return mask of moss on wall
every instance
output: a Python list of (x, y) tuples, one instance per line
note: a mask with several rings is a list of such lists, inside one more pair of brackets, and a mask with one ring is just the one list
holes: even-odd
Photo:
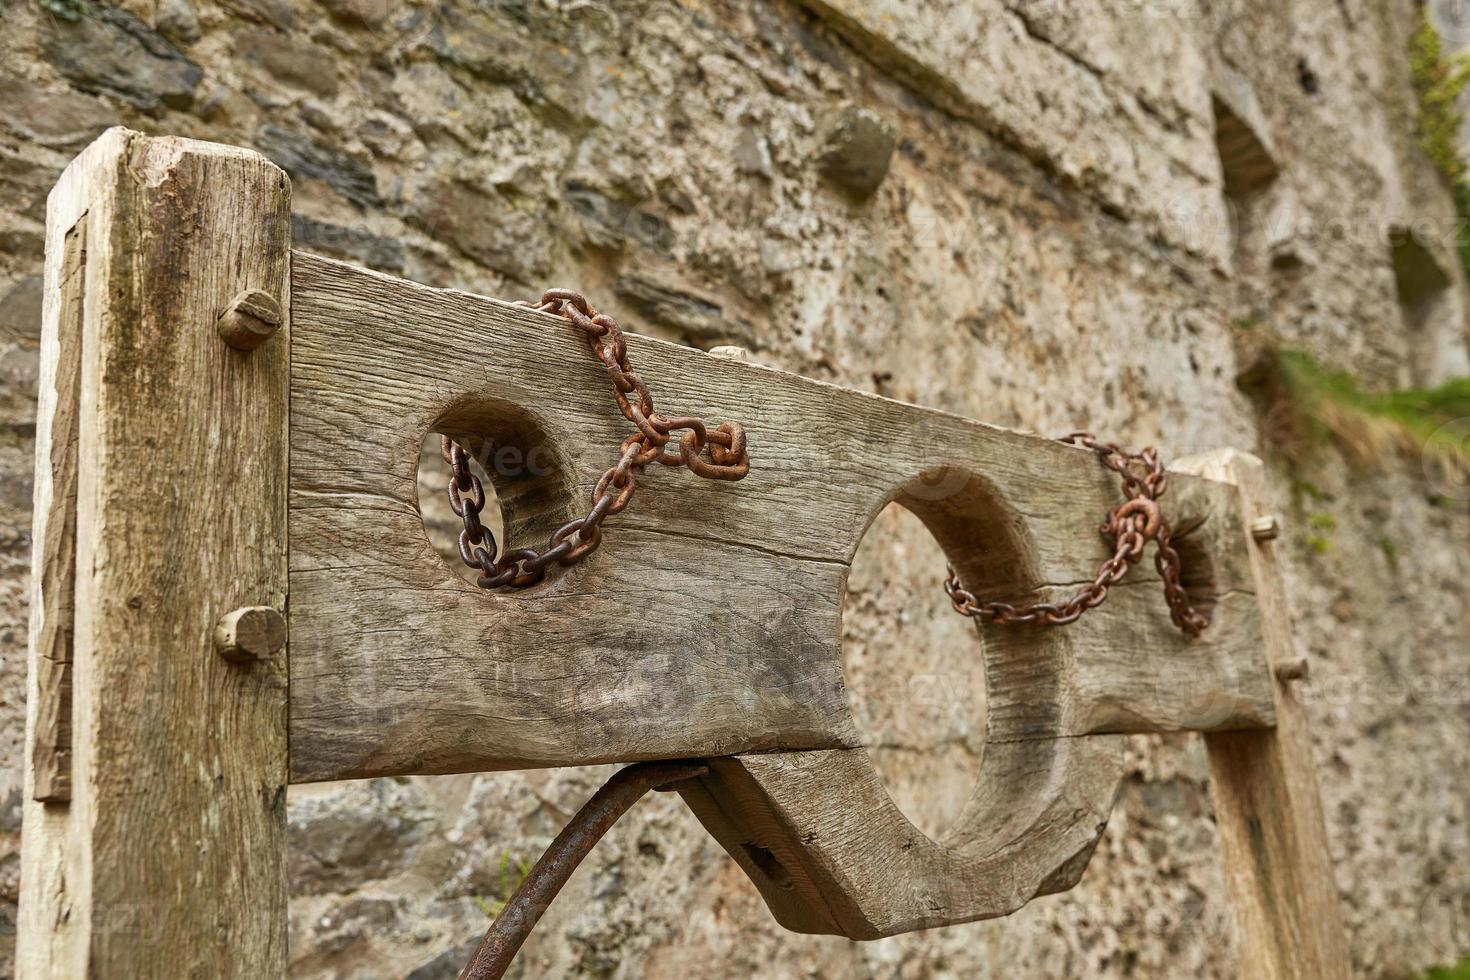
[(1419, 27), (1410, 37), (1409, 54), (1412, 81), (1417, 98), (1415, 121), (1419, 145), (1432, 160), (1452, 192), (1460, 233), (1456, 242), (1462, 268), (1470, 272), (1470, 236), (1462, 230), (1470, 227), (1470, 187), (1466, 181), (1466, 162), (1459, 149), (1459, 134), (1464, 121), (1459, 99), (1470, 79), (1470, 59), (1463, 55), (1446, 56), (1441, 37), (1425, 12), (1421, 10)]

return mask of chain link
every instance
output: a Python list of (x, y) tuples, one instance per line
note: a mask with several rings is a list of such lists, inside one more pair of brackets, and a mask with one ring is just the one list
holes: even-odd
[(1181, 581), (1182, 567), (1180, 557), (1171, 540), (1172, 530), (1158, 503), (1168, 487), (1167, 475), (1156, 451), (1150, 447), (1134, 454), (1085, 432), (1074, 432), (1058, 440), (1066, 444), (1079, 445), (1094, 451), (1103, 465), (1119, 474), (1128, 499), (1111, 510), (1100, 530), (1114, 542), (1114, 553), (1101, 564), (1094, 580), (1062, 604), (1039, 603), (1017, 606), (995, 601), (983, 602), (963, 587), (952, 565), (948, 567), (944, 587), (957, 613), (999, 625), (1028, 624), (1062, 625), (1076, 621), (1083, 613), (1102, 604), (1109, 592), (1141, 558), (1147, 541), (1156, 543), (1155, 565), (1162, 579), (1172, 622), (1188, 636), (1197, 636), (1210, 624), (1209, 616), (1192, 607)]
[[(604, 472), (591, 493), (591, 505), (587, 513), (556, 528), (543, 549), (520, 548), (501, 555), (493, 534), (479, 520), (486, 501), (485, 487), (470, 469), (470, 454), (446, 434), (440, 452), (451, 469), (448, 491), (450, 506), (464, 524), (457, 541), (462, 562), (479, 572), (476, 584), (483, 589), (524, 588), (540, 582), (551, 564), (570, 565), (584, 559), (601, 544), (603, 521), (623, 511), (633, 498), (637, 475), (651, 462), (687, 468), (696, 475), (711, 480), (742, 480), (749, 471), (745, 432), (741, 424), (729, 421), (713, 427), (697, 417), (668, 417), (656, 411), (648, 387), (629, 361), (624, 334), (613, 318), (592, 308), (583, 295), (568, 289), (548, 289), (537, 303), (523, 301), (515, 305), (560, 315), (582, 330), (590, 347), (613, 382), (613, 394), (621, 413), (639, 429), (620, 444), (618, 461)], [(679, 431), (676, 452), (667, 448)]]
[[(547, 290), (538, 302), (521, 301), (518, 305), (562, 316), (580, 329), (613, 383), (613, 395), (620, 411), (638, 429), (620, 444), (618, 461), (601, 475), (591, 494), (591, 505), (585, 515), (558, 526), (542, 549), (520, 548), (501, 555), (495, 538), (479, 519), (487, 500), (484, 486), (470, 469), (470, 453), (446, 434), (440, 451), (452, 470), (447, 490), (452, 511), (463, 521), (457, 547), (463, 563), (479, 572), (477, 583), (482, 589), (524, 588), (540, 582), (551, 564), (571, 565), (585, 558), (600, 546), (604, 520), (623, 511), (633, 499), (637, 477), (649, 463), (685, 467), (699, 477), (716, 480), (742, 480), (750, 470), (744, 428), (737, 422), (725, 422), (713, 427), (693, 416), (668, 417), (656, 411), (650, 391), (629, 360), (624, 333), (612, 317), (594, 310), (581, 293), (561, 288)], [(1108, 593), (1141, 558), (1147, 541), (1156, 543), (1155, 565), (1162, 579), (1172, 622), (1187, 634), (1195, 637), (1209, 625), (1209, 617), (1192, 606), (1181, 582), (1181, 559), (1171, 540), (1171, 529), (1157, 502), (1167, 489), (1167, 476), (1156, 451), (1151, 447), (1134, 454), (1085, 432), (1073, 432), (1058, 441), (1091, 449), (1104, 465), (1120, 475), (1128, 499), (1111, 510), (1100, 530), (1114, 542), (1114, 554), (1102, 563), (1094, 580), (1062, 604), (1040, 603), (1018, 606), (996, 601), (983, 602), (962, 586), (952, 565), (943, 586), (957, 613), (1000, 625), (1039, 623), (1056, 626), (1074, 622), (1085, 612), (1102, 604)], [(679, 431), (676, 452), (667, 448)]]

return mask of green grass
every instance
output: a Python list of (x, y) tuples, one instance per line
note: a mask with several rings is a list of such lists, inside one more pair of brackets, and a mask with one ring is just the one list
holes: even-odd
[(488, 897), (475, 896), (475, 903), (488, 918), (496, 918), (504, 908), (506, 903), (534, 866), (534, 860), (529, 857), (516, 859), (508, 852), (502, 852), (496, 877), (496, 893)]
[(1470, 980), (1470, 960), (1465, 960), (1455, 966), (1430, 969), (1423, 980)]
[(1415, 121), (1419, 143), (1448, 181), (1454, 184), (1465, 175), (1466, 165), (1459, 152), (1458, 139), (1462, 119), (1456, 102), (1470, 79), (1470, 63), (1462, 57), (1446, 58), (1441, 39), (1425, 11), (1420, 11), (1420, 25), (1408, 42), (1412, 82), (1418, 97)]
[(1396, 459), (1421, 460), (1446, 475), (1470, 475), (1470, 442), (1458, 426), (1445, 431), (1446, 424), (1470, 418), (1470, 378), (1455, 379), (1432, 389), (1365, 390), (1354, 376), (1326, 368), (1301, 351), (1271, 345), (1256, 361), (1256, 366), (1240, 380), (1241, 387), (1256, 398), (1263, 412), (1263, 433), (1267, 441), (1289, 459), (1301, 461), (1326, 444), (1336, 445), (1350, 462), (1362, 468), (1384, 470)]
[[(1390, 438), (1406, 437), (1417, 449), (1447, 422), (1470, 416), (1470, 378), (1455, 379), (1433, 389), (1399, 389), (1379, 393), (1364, 391), (1356, 378), (1348, 374), (1327, 369), (1302, 352), (1284, 348), (1278, 355), (1280, 381), (1306, 413), (1305, 421), (1313, 430), (1308, 434), (1318, 441), (1325, 436), (1354, 437), (1353, 427), (1381, 427)], [(1370, 443), (1375, 441), (1371, 434), (1359, 434), (1359, 438)], [(1334, 419), (1333, 415), (1344, 415), (1352, 418)]]
[(1318, 554), (1324, 554), (1330, 549), (1332, 534), (1337, 528), (1336, 518), (1329, 512), (1311, 512), (1307, 518), (1307, 526), (1309, 530), (1307, 541), (1308, 545)]

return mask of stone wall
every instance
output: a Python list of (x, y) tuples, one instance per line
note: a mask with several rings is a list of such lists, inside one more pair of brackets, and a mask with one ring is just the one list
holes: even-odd
[[(1175, 454), (1229, 444), (1265, 453), (1284, 509), (1293, 612), (1312, 665), (1311, 699), (1331, 843), (1361, 975), (1396, 979), (1469, 954), (1470, 725), (1470, 515), (1410, 464), (1359, 473), (1332, 456), (1284, 461), (1262, 446), (1256, 410), (1237, 388), (1239, 336), (1267, 330), (1376, 386), (1429, 383), (1467, 372), (1464, 277), (1454, 256), (1451, 199), (1414, 143), (1406, 39), (1417, 21), (1411, 0), (776, 0), (480, 0), (142, 0), (78, 9), (72, 0), (12, 0), (0, 10), (0, 898), (16, 899), (31, 463), (45, 194), (68, 158), (109, 124), (256, 146), (293, 175), (298, 245), (424, 282), (519, 298), (554, 283), (575, 284), (635, 329), (702, 347), (736, 342), (770, 365), (1002, 424), (1051, 433), (1085, 426)], [(1215, 848), (1202, 747), (1194, 737), (1131, 739), (1130, 772), (1108, 832), (1081, 886), (1005, 919), (864, 944), (781, 932), (741, 873), (673, 797), (655, 797), (619, 825), (574, 879), (521, 956), (518, 976), (1233, 977), (1236, 941)], [(292, 958), (296, 975), (452, 977), (499, 901), (607, 770), (564, 770), (295, 787), (291, 796)], [(896, 799), (925, 826), (940, 829), (972, 786), (983, 755), (983, 682), (976, 678), (979, 643), (935, 593), (938, 552), (917, 520), (895, 511), (881, 516), (856, 560), (844, 619), (854, 706)]]

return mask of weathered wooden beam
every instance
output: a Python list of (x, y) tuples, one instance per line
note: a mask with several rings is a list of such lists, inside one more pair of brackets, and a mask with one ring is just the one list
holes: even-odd
[[(891, 500), (907, 506), (926, 522), (975, 592), (999, 598), (1035, 597), (1090, 580), (1108, 549), (1097, 524), (1121, 497), (1116, 478), (1084, 450), (649, 339), (630, 336), (631, 355), (665, 411), (742, 421), (751, 435), (752, 472), (740, 483), (714, 483), (656, 467), (640, 481), (634, 505), (611, 521), (594, 558), (522, 593), (485, 594), (466, 582), (431, 549), (418, 509), (416, 473), (423, 438), (432, 431), (471, 435), (503, 452), (497, 482), (513, 547), (537, 541), (585, 508), (589, 491), (630, 429), (612, 405), (609, 383), (577, 330), (561, 319), (464, 293), (431, 289), (298, 252), (294, 261), (291, 536), (291, 727), (293, 778), (302, 781), (401, 773), (506, 769), (778, 750), (840, 750), (860, 745), (843, 689), (839, 618), (848, 565), (868, 522)], [(1217, 623), (1194, 641), (1171, 626), (1151, 562), (1142, 563), (1099, 611), (1064, 629), (1020, 628), (986, 630), (990, 739), (999, 742), (1118, 732), (1259, 727), (1272, 723), (1271, 683), (1260, 655), (1256, 604), (1233, 489), (1180, 474), (1163, 501), (1176, 520), (1208, 519), (1186, 542), (1193, 589), (1213, 604)]]
[[(1264, 651), (1276, 669), (1274, 729), (1224, 732), (1205, 736), (1211, 768), (1211, 793), (1220, 834), (1222, 861), (1241, 933), (1241, 977), (1250, 980), (1345, 980), (1351, 975), (1346, 936), (1322, 810), (1307, 713), (1291, 682), (1303, 671), (1294, 640), (1281, 569), (1272, 549), (1271, 537), (1252, 537), (1248, 552), (1257, 585)], [(1232, 450), (1223, 450), (1179, 461), (1179, 468), (1239, 486), (1246, 526), (1271, 512), (1260, 459)]]
[[(975, 795), (943, 841), (928, 839), (893, 805), (861, 751), (758, 753), (711, 761), (709, 774), (679, 790), (692, 809), (755, 883), (780, 922), (793, 930), (869, 938), (1009, 913), (1039, 894), (1067, 889), (1076, 883), (1105, 825), (1122, 773), (1121, 747), (1116, 739), (1096, 737), (990, 741)], [(1276, 729), (1206, 733), (1224, 865), (1242, 930), (1242, 978), (1345, 980), (1349, 973), (1338, 896), (1327, 846), (1305, 713), (1287, 685), (1302, 669), (1296, 661), (1280, 574), (1265, 537), (1252, 533), (1265, 509), (1259, 460), (1227, 451), (1180, 461), (1179, 469), (1240, 485), (1240, 496), (1211, 517), (1235, 527), (1262, 605), (1248, 641), (1276, 667)], [(1201, 692), (1174, 673), (1159, 676), (1160, 695), (1185, 701)], [(1065, 689), (1083, 712), (1114, 712), (1118, 707), (1073, 684)], [(1125, 650), (1129, 620), (1093, 623), (1117, 650)], [(1063, 703), (1055, 692), (1063, 671), (1031, 689), (1043, 706)], [(1119, 657), (1119, 672), (1140, 689), (1150, 682)], [(1207, 700), (1220, 696), (1215, 685), (1206, 685)]]
[[(286, 964), (285, 791), (287, 768), (285, 661), (230, 664), (213, 649), (218, 617), (249, 605), (284, 609), (286, 593), (287, 408), (290, 350), (285, 336), (245, 354), (222, 342), (215, 320), (237, 294), (255, 288), (286, 300), (289, 256), (289, 185), (281, 170), (251, 151), (113, 130), (103, 135), (68, 168), (49, 200), (38, 449), (27, 781), (23, 829), (18, 969), (22, 977), (279, 976)], [(51, 677), (71, 636), (70, 795), (56, 792), (63, 745), (53, 739)]]

